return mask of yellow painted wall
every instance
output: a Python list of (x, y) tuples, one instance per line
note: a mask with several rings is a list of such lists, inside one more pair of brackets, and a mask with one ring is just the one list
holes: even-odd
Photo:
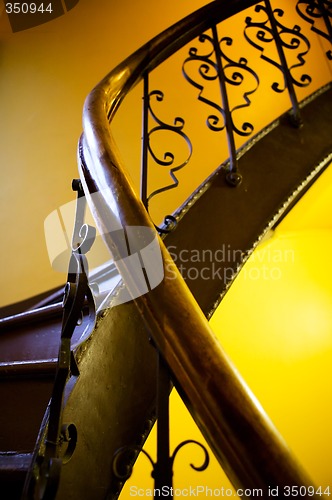
[[(1, 248), (2, 278), (0, 305), (11, 303), (63, 283), (65, 276), (54, 271), (49, 263), (44, 240), (43, 223), (48, 214), (73, 198), (70, 188), (71, 179), (76, 176), (76, 144), (81, 131), (81, 115), (84, 99), (88, 92), (109, 70), (143, 43), (178, 19), (207, 2), (196, 0), (157, 2), (139, 0), (135, 1), (80, 0), (79, 4), (66, 15), (49, 23), (24, 32), (11, 34), (4, 13), (0, 19), (1, 52), (0, 107), (3, 116), (0, 125), (1, 224), (3, 235)], [(290, 445), (319, 486), (331, 485), (331, 377), (329, 367), (331, 363), (331, 274), (329, 264), (329, 250), (331, 243), (331, 189), (331, 172), (326, 172), (319, 183), (308, 193), (303, 201), (283, 222), (271, 240), (265, 242), (250, 260), (211, 322), (223, 345)], [(188, 466), (189, 461), (196, 463), (202, 459), (200, 453), (188, 448), (181, 453), (176, 462), (174, 484), (178, 488), (200, 485), (216, 488), (230, 486), (212, 457), (211, 467), (204, 473), (193, 472)], [(134, 179), (138, 185), (137, 163), (139, 139), (139, 125), (126, 124), (124, 116), (132, 101), (130, 97), (116, 123), (116, 134), (123, 157)], [(177, 396), (172, 394), (172, 449), (183, 439), (201, 439), (197, 430)], [(130, 486), (153, 487), (148, 465), (143, 456), (138, 462), (130, 483), (126, 486), (122, 498), (130, 498)], [(290, 106), (285, 96), (273, 96), (268, 109), (259, 93), (256, 101), (269, 110), (265, 123)], [(199, 155), (190, 176), (189, 191), (207, 175), (201, 169), (202, 161)], [(162, 69), (156, 80), (170, 81), (169, 94), (176, 104), (180, 104), (168, 69)], [(317, 73), (312, 91), (330, 78), (330, 69), (325, 62)], [(200, 139), (205, 127), (200, 125), (192, 131)], [(174, 206), (186, 195), (185, 191), (171, 201)], [(267, 265), (269, 279), (256, 279), (256, 275), (262, 276)], [(154, 454), (153, 435), (146, 447)], [(280, 279), (273, 279), (275, 266), (281, 273)], [(157, 186), (161, 176), (158, 169), (153, 180)], [(269, 80), (272, 72), (266, 70), (261, 78)], [(272, 261), (279, 251), (283, 257), (279, 262)], [(234, 48), (234, 57), (241, 55), (241, 47)], [(185, 111), (189, 117), (196, 114), (195, 108)], [(188, 95), (195, 97), (195, 91), (186, 87)], [(320, 41), (315, 38), (316, 49), (321, 52)], [(263, 123), (258, 119), (255, 124), (258, 130)], [(156, 209), (155, 218), (161, 217), (161, 210)], [(222, 142), (215, 135), (212, 139), (216, 144)], [(170, 110), (166, 118), (170, 119), (175, 116)], [(313, 58), (310, 64), (315, 65), (317, 60)]]

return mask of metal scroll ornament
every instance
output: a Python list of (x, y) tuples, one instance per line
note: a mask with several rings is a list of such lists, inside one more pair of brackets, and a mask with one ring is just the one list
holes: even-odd
[[(143, 448), (126, 446), (118, 449), (113, 458), (113, 471), (116, 477), (123, 482), (129, 479), (133, 471), (133, 460), (140, 452), (147, 457), (152, 467), (151, 476), (157, 481), (158, 469), (158, 463), (153, 461), (149, 453), (147, 453)], [(204, 456), (203, 463), (199, 466), (190, 463), (191, 468), (198, 472), (202, 472), (208, 468), (210, 460), (209, 454), (205, 446), (196, 440), (188, 439), (180, 443), (174, 450), (172, 454), (169, 458), (169, 464), (172, 471), (173, 469), (175, 458), (182, 448), (190, 444), (195, 444), (203, 450)]]
[[(236, 112), (242, 109), (249, 107), (251, 103), (250, 96), (258, 89), (259, 83), (259, 78), (255, 71), (248, 66), (248, 61), (242, 56), (237, 62), (227, 56), (226, 52), (222, 47), (230, 47), (233, 43), (233, 39), (229, 37), (224, 37), (219, 41), (214, 39), (214, 37), (207, 34), (203, 34), (197, 39), (201, 44), (201, 49), (204, 46), (206, 50), (201, 52), (195, 47), (190, 48), (189, 53), (189, 57), (185, 59), (182, 68), (183, 74), (186, 80), (192, 85), (199, 90), (198, 100), (213, 108), (216, 112), (209, 115), (206, 121), (207, 126), (210, 130), (218, 132), (226, 128), (227, 123), (227, 111), (225, 108), (225, 101), (223, 105), (208, 98), (204, 95), (205, 88), (203, 82), (207, 85), (211, 82), (219, 82), (223, 79), (227, 85), (239, 87), (254, 81), (254, 86), (243, 92), (243, 102), (229, 109), (231, 130), (241, 136), (248, 136), (253, 132), (254, 128), (252, 124), (248, 122), (244, 122), (241, 126), (236, 125), (235, 118)], [(199, 63), (198, 75), (201, 79), (201, 83), (191, 76), (189, 69), (195, 63)], [(216, 53), (216, 41), (218, 44), (218, 53)], [(220, 64), (218, 64), (218, 57), (220, 57)]]
[[(162, 167), (168, 167), (172, 182), (151, 192), (148, 196), (142, 196), (143, 202), (148, 210), (149, 204), (154, 197), (169, 190), (176, 188), (180, 184), (175, 172), (177, 172), (188, 164), (192, 155), (192, 145), (190, 139), (184, 131), (185, 122), (183, 118), (176, 116), (172, 125), (161, 120), (157, 115), (154, 109), (153, 102), (161, 103), (164, 99), (164, 94), (159, 90), (154, 90), (145, 94), (144, 99), (147, 104), (145, 108), (144, 121), (147, 122), (149, 116), (154, 121), (155, 125), (143, 135), (143, 151), (145, 150), (143, 165), (142, 183), (144, 184), (146, 193), (147, 187), (147, 152), (156, 164)], [(171, 133), (170, 137), (176, 136), (185, 142), (188, 151), (186, 157), (180, 161), (176, 159), (176, 154), (170, 150), (167, 150), (161, 155), (156, 152), (153, 146), (153, 137), (163, 132)], [(167, 215), (164, 220), (165, 226), (161, 227), (155, 226), (160, 233), (166, 233), (172, 230), (176, 224), (176, 219), (171, 215)]]
[[(331, 23), (332, 17), (332, 0), (298, 0), (296, 6), (296, 10), (302, 19), (311, 24), (311, 30), (327, 40), (332, 44), (332, 27)], [(332, 50), (330, 49), (325, 52), (329, 60), (332, 60)], [(322, 23), (325, 23), (326, 32), (322, 30)]]
[(43, 452), (36, 450), (35, 465), (28, 475), (22, 499), (47, 500), (53, 500), (57, 493), (62, 465), (69, 461), (75, 450), (77, 438), (77, 429), (73, 423), (62, 424), (63, 401), (65, 388), (70, 376), (79, 377), (79, 372), (71, 345), (71, 340), (76, 327), (82, 323), (83, 319), (87, 320), (89, 328), (93, 326), (95, 319), (95, 308), (93, 296), (88, 283), (88, 266), (85, 254), (89, 251), (95, 239), (96, 232), (95, 228), (84, 223), (86, 201), (80, 180), (73, 180), (73, 190), (77, 192), (76, 216), (72, 244), (72, 251), (69, 266), (68, 277), (64, 293), (62, 326), (56, 375), (49, 407), (48, 422), (45, 430), (44, 443), (41, 447)]
[(179, 451), (185, 446), (189, 444), (194, 444), (200, 447), (204, 453), (204, 460), (201, 466), (190, 465), (195, 471), (204, 471), (209, 466), (209, 454), (204, 445), (194, 440), (185, 440), (178, 445), (170, 456), (170, 442), (169, 395), (172, 384), (169, 369), (158, 350), (157, 357), (156, 404), (157, 434), (157, 458), (155, 463), (149, 454), (140, 447), (134, 446), (125, 446), (119, 449), (115, 454), (113, 458), (113, 474), (120, 480), (122, 484), (130, 477), (133, 469), (133, 464), (137, 456), (141, 451), (148, 459), (152, 467), (152, 471), (151, 475), (154, 480), (154, 486), (155, 498), (167, 496), (173, 497), (173, 469), (174, 461)]
[(259, 86), (259, 78), (252, 68), (248, 67), (248, 61), (243, 56), (238, 61), (234, 61), (228, 57), (222, 49), (222, 45), (231, 46), (233, 42), (232, 38), (228, 37), (225, 37), (220, 40), (220, 50), (224, 67), (223, 65), (226, 83), (233, 86), (240, 86), (250, 79), (250, 75), (255, 85), (250, 89), (243, 93), (243, 103), (234, 106), (231, 112), (233, 130), (240, 136), (248, 136), (253, 132), (254, 128), (252, 124), (248, 122), (244, 122), (239, 128), (235, 123), (233, 117), (239, 109), (244, 109), (250, 106), (251, 104), (250, 96), (255, 93)]
[(209, 82), (218, 81), (219, 76), (217, 63), (213, 57), (214, 53), (214, 45), (212, 37), (206, 34), (202, 34), (198, 39), (201, 48), (206, 49), (200, 53), (196, 46), (189, 49), (189, 57), (185, 59), (182, 68), (183, 74), (186, 80), (193, 86), (199, 90), (198, 100), (210, 107), (214, 112), (208, 115), (206, 122), (207, 127), (212, 131), (218, 132), (224, 130), (226, 122), (225, 112), (221, 104), (208, 98), (204, 94), (205, 85), (190, 76), (189, 67), (193, 63), (199, 63), (198, 75), (207, 86)]
[[(301, 31), (300, 26), (294, 24), (293, 28), (286, 28), (280, 21), (284, 14), (284, 10), (278, 9), (272, 10), (269, 2), (266, 0), (264, 5), (260, 4), (256, 5), (255, 10), (258, 13), (263, 11), (266, 15), (266, 19), (260, 22), (256, 22), (249, 16), (245, 19), (246, 24), (244, 35), (246, 39), (250, 44), (261, 52), (261, 58), (280, 70), (284, 77), (284, 86), (277, 82), (272, 83), (272, 89), (276, 92), (281, 93), (286, 89), (288, 74), (292, 84), (300, 87), (304, 87), (310, 84), (312, 79), (309, 75), (304, 73), (297, 79), (293, 71), (305, 64), (305, 57), (310, 49), (310, 45), (309, 41)], [(279, 55), (286, 50), (299, 50), (297, 57), (298, 62), (289, 67), (281, 61), (275, 61), (264, 53), (264, 46), (268, 44), (275, 44), (276, 44)]]

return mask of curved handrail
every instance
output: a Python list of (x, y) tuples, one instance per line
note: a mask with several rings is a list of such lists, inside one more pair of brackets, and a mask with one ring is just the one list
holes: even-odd
[(267, 497), (268, 487), (290, 485), (306, 486), (312, 483), (294, 461), (285, 444), (252, 394), (226, 356), (211, 330), (207, 321), (191, 294), (163, 243), (159, 238), (143, 205), (134, 190), (119, 157), (115, 143), (109, 129), (109, 124), (126, 93), (140, 81), (145, 73), (150, 71), (177, 50), (214, 23), (221, 21), (259, 2), (250, 0), (217, 0), (184, 19), (145, 45), (105, 77), (90, 94), (85, 103), (83, 120), (84, 132), (80, 141), (79, 156), (81, 179), (97, 225), (114, 257), (123, 255), (123, 242), (110, 232), (109, 227), (117, 229), (129, 226), (141, 226), (149, 229), (159, 241), (164, 267), (164, 278), (161, 284), (147, 294), (141, 296), (124, 260), (118, 260), (117, 265), (135, 299), (136, 304), (157, 346), (168, 365), (183, 394), (192, 414), (220, 463), (235, 487), (254, 488), (263, 488)]

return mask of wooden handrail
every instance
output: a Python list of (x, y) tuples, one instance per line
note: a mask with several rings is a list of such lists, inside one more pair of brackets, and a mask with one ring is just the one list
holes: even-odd
[[(284, 442), (255, 398), (228, 359), (161, 240), (155, 235), (158, 239), (164, 266), (164, 278), (160, 285), (144, 295), (135, 298), (135, 302), (157, 347), (171, 370), (174, 380), (195, 420), (234, 486), (238, 488), (263, 488), (264, 498), (268, 496), (268, 488), (279, 486), (308, 486), (313, 484), (293, 458)], [(81, 180), (98, 228), (115, 258), (123, 252), (109, 230), (110, 220), (115, 227), (140, 226), (156, 231), (121, 162), (109, 125), (119, 105), (127, 92), (138, 83), (146, 72), (150, 71), (177, 50), (214, 23), (219, 22), (259, 2), (250, 0), (242, 1), (217, 0), (199, 10), (149, 42), (104, 78), (89, 95), (85, 103), (83, 120), (84, 132), (80, 141), (79, 158)], [(125, 262), (120, 259), (117, 263), (121, 274), (128, 276)], [(134, 297), (139, 293), (133, 280), (126, 283)]]

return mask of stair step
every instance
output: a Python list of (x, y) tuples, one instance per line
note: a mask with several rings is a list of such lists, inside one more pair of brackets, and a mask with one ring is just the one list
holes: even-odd
[(0, 452), (0, 472), (1, 498), (8, 500), (16, 500), (20, 499), (26, 476), (32, 460), (32, 453), (22, 453), (12, 451), (14, 452)]
[(32, 378), (41, 377), (54, 379), (56, 371), (57, 365), (57, 358), (51, 358), (53, 359), (33, 360), (24, 361), (4, 362), (0, 362), (0, 377), (2, 381), (9, 378), (11, 379), (20, 378)]

